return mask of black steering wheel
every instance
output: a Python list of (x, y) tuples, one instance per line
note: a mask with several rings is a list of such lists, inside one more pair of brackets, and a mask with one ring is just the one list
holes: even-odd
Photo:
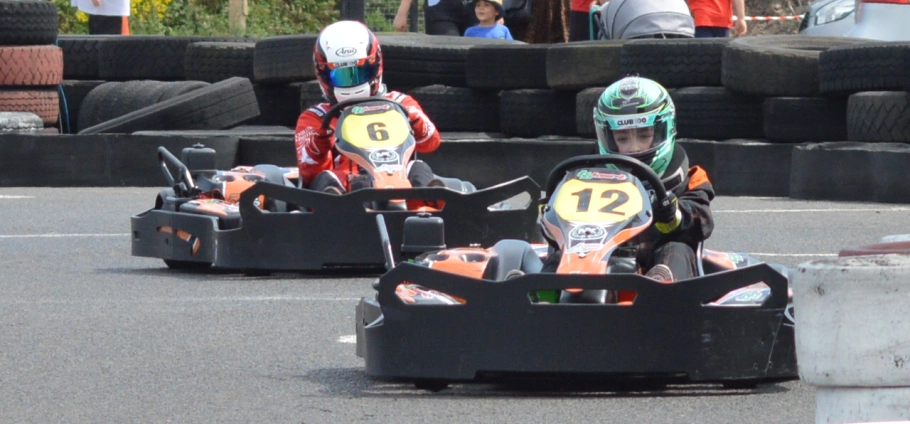
[(580, 168), (613, 165), (630, 173), (641, 180), (646, 181), (655, 192), (657, 204), (663, 204), (667, 199), (669, 194), (659, 176), (646, 164), (632, 157), (615, 154), (608, 155), (583, 155), (570, 158), (560, 163), (550, 172), (545, 189), (545, 199), (549, 199), (568, 171)]
[(323, 117), (321, 127), (323, 129), (329, 129), (331, 125), (332, 120), (340, 115), (343, 110), (351, 106), (363, 103), (380, 101), (390, 103), (397, 107), (401, 112), (401, 107), (399, 103), (381, 96), (371, 96), (371, 97), (351, 99), (339, 102), (330, 108)]

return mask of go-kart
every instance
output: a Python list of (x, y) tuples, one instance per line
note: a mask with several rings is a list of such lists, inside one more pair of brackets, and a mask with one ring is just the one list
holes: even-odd
[(542, 222), (562, 253), (555, 272), (543, 272), (543, 261), (549, 249), (517, 240), (501, 240), (491, 247), (454, 248), (424, 252), (411, 262), (394, 265), (389, 238), (378, 219), (389, 269), (374, 285), (376, 296), (363, 298), (356, 309), (357, 355), (364, 358), (368, 376), (412, 380), (419, 387), (438, 391), (452, 382), (482, 381), (514, 378), (577, 379), (604, 381), (623, 379), (664, 383), (721, 383), (726, 387), (743, 387), (798, 378), (787, 268), (762, 263), (749, 255), (698, 249), (698, 277), (667, 284), (642, 275), (638, 251), (653, 241), (652, 204), (668, 201), (667, 190), (652, 169), (633, 158), (595, 155), (568, 159), (551, 171), (542, 205)]
[(189, 269), (217, 267), (258, 274), (274, 271), (309, 271), (340, 267), (381, 268), (385, 261), (375, 229), (375, 213), (383, 213), (393, 234), (400, 235), (406, 219), (429, 211), (450, 223), (448, 237), (458, 242), (487, 244), (504, 237), (529, 239), (536, 214), (534, 200), (540, 196), (540, 187), (527, 176), (481, 190), (454, 179), (439, 178), (441, 187), (411, 187), (406, 173), (414, 154), (415, 141), (405, 113), (397, 103), (385, 99), (371, 98), (342, 102), (331, 108), (324, 116), (323, 125), (328, 126), (337, 117), (337, 149), (361, 167), (358, 189), (342, 195), (335, 195), (303, 188), (296, 170), (269, 165), (239, 167), (226, 171), (215, 170), (214, 150), (201, 147), (183, 149), (181, 160), (162, 147), (158, 149), (158, 159), (169, 186), (158, 194), (154, 207), (131, 218), (133, 255), (163, 259), (170, 268)]

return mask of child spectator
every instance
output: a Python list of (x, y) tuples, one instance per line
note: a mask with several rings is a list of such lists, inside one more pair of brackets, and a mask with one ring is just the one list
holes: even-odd
[(504, 9), (501, 0), (474, 0), (475, 12), (479, 24), (471, 27), (466, 30), (464, 36), (469, 37), (490, 38), (499, 39), (514, 40), (508, 28), (498, 21), (504, 16)]

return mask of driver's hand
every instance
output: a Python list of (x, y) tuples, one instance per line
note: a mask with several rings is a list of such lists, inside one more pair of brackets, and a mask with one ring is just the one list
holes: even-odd
[(314, 131), (313, 143), (320, 153), (330, 152), (334, 147), (335, 143), (334, 131), (332, 129), (320, 128), (316, 128)]
[(407, 108), (408, 114), (408, 119), (417, 139), (426, 136), (427, 130), (426, 121), (429, 119), (419, 107), (411, 106)]
[(668, 234), (678, 229), (681, 222), (681, 214), (678, 208), (678, 198), (672, 193), (668, 193), (668, 196), (662, 205), (657, 206), (654, 210), (654, 218), (655, 226), (662, 234)]

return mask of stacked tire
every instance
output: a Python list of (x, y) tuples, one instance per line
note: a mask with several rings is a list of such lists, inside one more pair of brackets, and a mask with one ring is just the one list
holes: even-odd
[(58, 87), (63, 77), (63, 51), (54, 45), (57, 35), (58, 18), (55, 3), (40, 1), (0, 0), (0, 20), (5, 28), (0, 33), (0, 132), (33, 132), (37, 133), (58, 132), (55, 128), (59, 115), (59, 105)]

